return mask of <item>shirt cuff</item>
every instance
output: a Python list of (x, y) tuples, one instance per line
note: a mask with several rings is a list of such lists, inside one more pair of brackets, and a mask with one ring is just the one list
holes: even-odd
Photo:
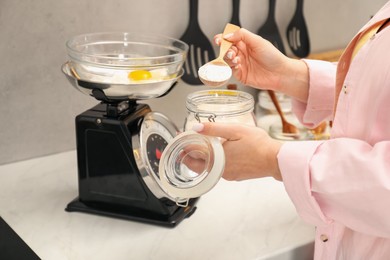
[(304, 103), (294, 99), (292, 101), (293, 111), (301, 123), (307, 127), (312, 128), (325, 120), (331, 120), (333, 115), (334, 101), (334, 93), (336, 69), (336, 64), (331, 62), (304, 59), (303, 61), (306, 63), (309, 70), (309, 93), (307, 103)]
[(286, 190), (293, 203), (294, 204), (299, 215), (306, 221), (317, 226), (320, 226), (331, 223), (331, 220), (327, 219), (321, 210), (311, 191), (310, 170), (310, 162), (313, 155), (317, 149), (322, 143), (322, 141), (291, 141), (283, 144), (278, 154), (278, 163), (283, 178), (283, 182)]

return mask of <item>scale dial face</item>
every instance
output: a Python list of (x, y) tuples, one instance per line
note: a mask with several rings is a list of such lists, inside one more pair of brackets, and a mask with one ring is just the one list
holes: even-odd
[[(162, 189), (161, 186), (159, 172), (159, 166), (161, 157), (164, 150), (170, 141), (176, 136), (179, 131), (177, 127), (165, 116), (156, 112), (149, 112), (144, 118), (141, 126), (139, 135), (140, 137), (140, 144), (139, 151), (142, 163), (139, 166), (143, 176), (145, 181), (153, 193), (158, 197), (167, 197), (166, 193), (161, 194)], [(157, 182), (158, 187), (154, 187)]]
[(147, 122), (146, 131), (148, 131), (147, 136), (145, 142), (146, 146), (146, 155), (148, 162), (149, 166), (154, 174), (159, 177), (158, 170), (159, 172), (159, 165), (162, 154), (168, 143), (173, 137), (164, 126), (161, 125), (156, 122)]

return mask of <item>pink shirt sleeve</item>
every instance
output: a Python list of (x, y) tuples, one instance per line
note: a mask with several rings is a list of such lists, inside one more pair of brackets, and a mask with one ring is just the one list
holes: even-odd
[(325, 141), (288, 142), (283, 145), (278, 156), (279, 166), (282, 174), (285, 187), (300, 216), (308, 222), (318, 226), (330, 223), (334, 220), (362, 233), (383, 237), (390, 237), (390, 210), (389, 206), (390, 190), (390, 141), (377, 142), (374, 146), (360, 140), (347, 138), (338, 138)]
[(309, 83), (311, 87), (309, 90), (308, 104), (295, 100), (292, 101), (293, 107), (293, 111), (302, 124), (310, 128), (314, 127), (325, 120), (330, 120), (333, 114), (334, 98), (334, 92), (336, 69), (337, 65), (334, 63), (324, 61), (312, 60), (304, 60), (308, 67), (310, 76)]
[[(295, 205), (300, 216), (308, 222), (319, 226), (330, 221), (325, 216), (316, 200), (311, 193), (310, 164), (313, 155), (322, 142), (314, 141), (309, 141), (305, 142), (288, 142), (283, 145), (278, 156), (279, 166), (283, 176), (284, 184), (288, 193)], [(310, 60), (304, 59), (309, 71), (309, 82), (310, 86), (308, 99), (308, 103), (304, 103), (293, 99), (293, 111), (302, 124), (308, 127), (313, 127), (331, 116), (333, 112), (334, 98), (334, 92), (336, 69), (337, 67), (335, 63), (315, 60)]]
[(317, 226), (321, 226), (324, 223), (328, 222), (318, 203), (313, 196), (311, 192), (310, 167), (310, 163), (313, 155), (317, 149), (321, 142), (317, 141), (305, 141), (303, 142), (287, 142), (282, 146), (278, 156), (279, 167), (281, 171), (286, 190), (293, 202), (300, 216), (306, 221)]

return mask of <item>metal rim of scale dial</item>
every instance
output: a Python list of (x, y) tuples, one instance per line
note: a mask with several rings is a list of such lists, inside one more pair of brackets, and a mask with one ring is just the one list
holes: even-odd
[[(160, 162), (156, 161), (160, 159), (160, 158), (162, 151), (170, 140), (176, 136), (179, 130), (167, 116), (157, 112), (150, 112), (145, 115), (141, 124), (139, 132), (137, 136), (133, 137), (133, 151), (139, 171), (145, 183), (153, 194), (159, 199), (166, 197), (172, 200), (174, 199), (164, 192), (162, 188), (158, 171), (158, 165), (153, 165)], [(150, 150), (153, 146), (153, 142), (158, 142), (158, 146), (154, 147), (160, 150), (156, 151), (152, 155)]]

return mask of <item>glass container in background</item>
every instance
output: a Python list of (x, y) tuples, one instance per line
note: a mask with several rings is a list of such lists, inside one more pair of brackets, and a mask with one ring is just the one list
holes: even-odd
[(267, 91), (261, 90), (258, 94), (258, 104), (256, 107), (257, 125), (269, 133), (270, 137), (280, 140), (285, 141), (315, 140), (329, 139), (329, 135), (330, 129), (327, 122), (324, 122), (314, 129), (310, 129), (301, 124), (298, 119), (292, 111), (292, 99), (288, 96), (282, 93), (275, 92), (278, 102), (286, 120), (297, 128), (298, 132), (296, 133), (284, 133), (281, 119)]

